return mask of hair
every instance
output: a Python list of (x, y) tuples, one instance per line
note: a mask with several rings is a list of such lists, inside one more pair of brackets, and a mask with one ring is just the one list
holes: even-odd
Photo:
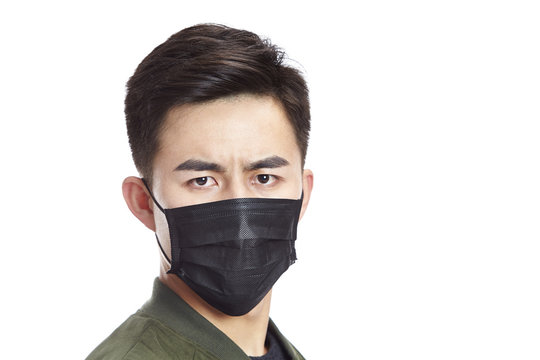
[(201, 103), (241, 94), (265, 95), (272, 96), (281, 103), (294, 130), (297, 143), (301, 153), (303, 168), (305, 162), (310, 128), (310, 115), (308, 91), (306, 83), (300, 71), (284, 63), (285, 53), (267, 39), (263, 39), (251, 32), (214, 24), (201, 24), (181, 30), (156, 48), (143, 60), (127, 83), (127, 93), (125, 101), (125, 110), (127, 129), (132, 155), (136, 168), (143, 177), (151, 181), (153, 160), (159, 147), (159, 136), (167, 115), (171, 109), (181, 105)]

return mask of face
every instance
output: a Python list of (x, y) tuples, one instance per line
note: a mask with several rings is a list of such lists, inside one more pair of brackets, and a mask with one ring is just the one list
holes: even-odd
[[(159, 141), (160, 146), (154, 160), (152, 186), (153, 194), (163, 208), (173, 208), (233, 198), (254, 197), (299, 199), (303, 190), (306, 203), (311, 189), (311, 172), (302, 170), (302, 160), (293, 129), (280, 103), (271, 97), (264, 96), (243, 95), (219, 100), (208, 103), (182, 106), (170, 111), (166, 119)], [(167, 223), (164, 214), (154, 206), (154, 216), (156, 223), (156, 231), (166, 252), (169, 238)]]

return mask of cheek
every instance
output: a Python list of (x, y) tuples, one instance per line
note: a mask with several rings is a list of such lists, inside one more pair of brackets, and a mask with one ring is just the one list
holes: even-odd
[(170, 238), (168, 224), (165, 216), (158, 208), (154, 216), (156, 224), (156, 234), (158, 237), (162, 247), (166, 255), (170, 258), (171, 254)]
[(294, 171), (284, 175), (284, 182), (280, 189), (282, 193), (280, 197), (285, 198), (296, 199), (300, 198), (303, 187), (303, 183), (302, 174), (299, 172)]

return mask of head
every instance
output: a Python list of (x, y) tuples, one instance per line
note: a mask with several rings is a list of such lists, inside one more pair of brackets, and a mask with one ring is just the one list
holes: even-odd
[(273, 98), (282, 106), (293, 129), (302, 160), (302, 167), (306, 156), (310, 126), (310, 115), (308, 93), (305, 81), (298, 70), (285, 64), (285, 55), (280, 49), (253, 33), (218, 25), (199, 25), (182, 30), (154, 49), (140, 64), (128, 82), (125, 109), (128, 136), (135, 165), (142, 176), (152, 183), (153, 165), (154, 158), (160, 146), (159, 140), (168, 114), (171, 110), (185, 104), (198, 104), (242, 94), (265, 95)]
[[(313, 175), (304, 166), (310, 127), (310, 115), (307, 85), (299, 71), (284, 63), (285, 55), (280, 49), (250, 32), (219, 25), (198, 25), (178, 32), (156, 48), (144, 59), (128, 82), (125, 109), (128, 134), (134, 162), (141, 176), (146, 179), (156, 198), (165, 209), (239, 197), (266, 197), (298, 199), (304, 191), (303, 215), (311, 192)], [(149, 228), (157, 233), (166, 252), (169, 252), (167, 225), (163, 214), (156, 208), (139, 178), (129, 177), (123, 183), (124, 196), (132, 212)]]

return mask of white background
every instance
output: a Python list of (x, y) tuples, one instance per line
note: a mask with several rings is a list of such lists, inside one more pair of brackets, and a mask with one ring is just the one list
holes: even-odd
[(289, 1), (247, 2), (23, 1), (0, 6), (0, 64), (1, 238), (0, 261), (1, 287), (1, 359), (81, 359), (150, 296), (152, 282), (158, 271), (158, 252), (153, 235), (131, 215), (124, 203), (120, 186), (124, 177), (137, 174), (131, 162), (123, 118), (124, 84), (145, 55), (177, 30), (201, 22), (216, 22), (250, 30), (270, 38), (303, 66), (311, 91), (313, 129), (307, 164), (315, 173), (315, 187), (310, 207), (299, 229), (298, 260), (275, 287), (272, 316), (282, 331), (308, 359), (538, 359), (540, 355), (540, 13), (535, 1), (410, 1), (324, 2), (319, 5)]

